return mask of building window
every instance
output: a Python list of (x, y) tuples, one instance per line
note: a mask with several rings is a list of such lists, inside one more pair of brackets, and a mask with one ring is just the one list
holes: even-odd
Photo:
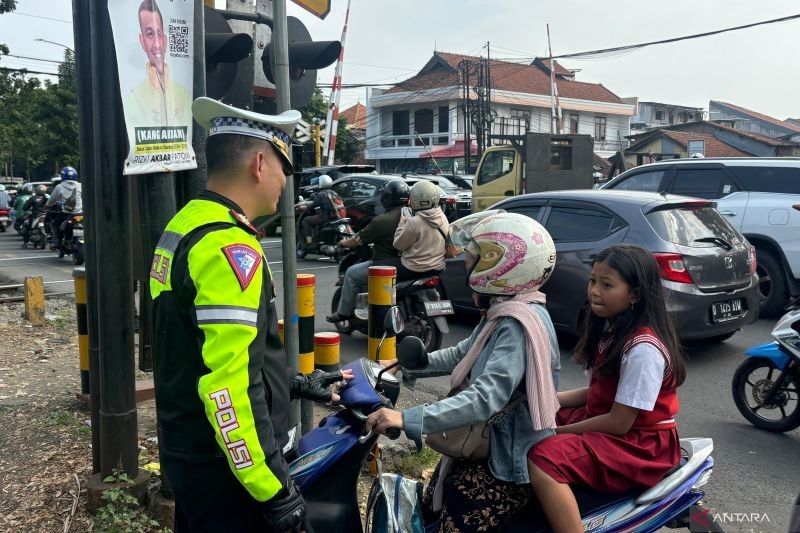
[(398, 111), (393, 111), (392, 118), (392, 134), (396, 136), (409, 135), (409, 110), (400, 110)]
[(606, 117), (595, 117), (595, 130), (594, 135), (595, 141), (604, 141), (606, 138)]
[(442, 133), (449, 132), (449, 122), (450, 124), (449, 115), (449, 106), (440, 106), (438, 109), (438, 132)]
[(433, 109), (421, 109), (414, 112), (414, 144), (418, 146), (430, 144), (430, 138), (421, 138), (418, 136), (433, 133)]
[(571, 139), (553, 139), (551, 142), (551, 159), (550, 166), (551, 170), (572, 170), (572, 143)]
[(573, 134), (577, 134), (579, 130), (579, 115), (577, 114), (570, 114), (570, 133)]
[(655, 119), (661, 121), (663, 121), (665, 117), (665, 113), (662, 109), (662, 111), (656, 111), (655, 114)]
[(705, 155), (704, 150), (704, 140), (688, 140), (688, 154), (690, 157), (695, 154)]
[(523, 131), (528, 131), (530, 126), (530, 110), (512, 108), (510, 111), (512, 119), (516, 119), (517, 124), (524, 127)]

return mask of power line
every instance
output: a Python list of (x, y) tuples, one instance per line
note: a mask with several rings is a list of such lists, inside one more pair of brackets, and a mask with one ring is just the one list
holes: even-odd
[(61, 64), (62, 61), (53, 60), (49, 59), (41, 58), (26, 56), (11, 54), (0, 54), (0, 56), (5, 57), (11, 57), (21, 59), (31, 60), (44, 62), (48, 62), (57, 64)]
[(34, 18), (53, 21), (65, 23), (72, 24), (72, 21), (63, 19), (59, 19), (26, 13), (18, 12), (19, 11), (14, 11), (8, 14), (25, 16), (29, 17)]
[(49, 72), (36, 71), (27, 69), (21, 69), (4, 67), (0, 67), (0, 71), (12, 72), (16, 72), (24, 74), (32, 74), (47, 75), (60, 77), (64, 76), (62, 74)]
[[(680, 41), (700, 38), (765, 25), (790, 21), (800, 18), (800, 14), (797, 14), (788, 16), (732, 27), (697, 34), (630, 45), (566, 54), (553, 56), (552, 59), (559, 59), (589, 56), (613, 52), (619, 52), (638, 49), (654, 45), (671, 43)], [(549, 57), (544, 57), (543, 60), (549, 60)]]

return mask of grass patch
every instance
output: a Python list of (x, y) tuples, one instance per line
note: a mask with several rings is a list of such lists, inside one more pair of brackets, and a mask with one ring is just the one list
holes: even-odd
[(83, 421), (70, 412), (62, 411), (54, 411), (49, 415), (48, 420), (49, 424), (53, 426), (57, 426), (69, 428), (77, 434), (82, 435), (91, 433), (91, 428), (86, 425)]
[(406, 477), (417, 479), (423, 478), (422, 473), (425, 470), (434, 468), (440, 459), (442, 455), (426, 445), (419, 454), (412, 453), (398, 457), (394, 457), (388, 460), (384, 457), (384, 471), (401, 474)]

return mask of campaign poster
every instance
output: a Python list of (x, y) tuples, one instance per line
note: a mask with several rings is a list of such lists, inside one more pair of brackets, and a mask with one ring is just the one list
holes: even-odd
[(193, 44), (194, 0), (114, 0), (108, 2), (117, 60), (120, 89), (130, 150), (124, 164), (124, 174), (138, 174), (193, 169), (197, 167), (192, 145), (192, 130)]

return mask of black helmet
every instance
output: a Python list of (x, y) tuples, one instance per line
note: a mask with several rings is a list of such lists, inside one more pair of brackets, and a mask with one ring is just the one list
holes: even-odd
[(407, 205), (410, 195), (410, 189), (407, 183), (399, 179), (395, 179), (388, 182), (384, 188), (383, 194), (381, 198), (381, 204), (387, 210), (395, 207)]

